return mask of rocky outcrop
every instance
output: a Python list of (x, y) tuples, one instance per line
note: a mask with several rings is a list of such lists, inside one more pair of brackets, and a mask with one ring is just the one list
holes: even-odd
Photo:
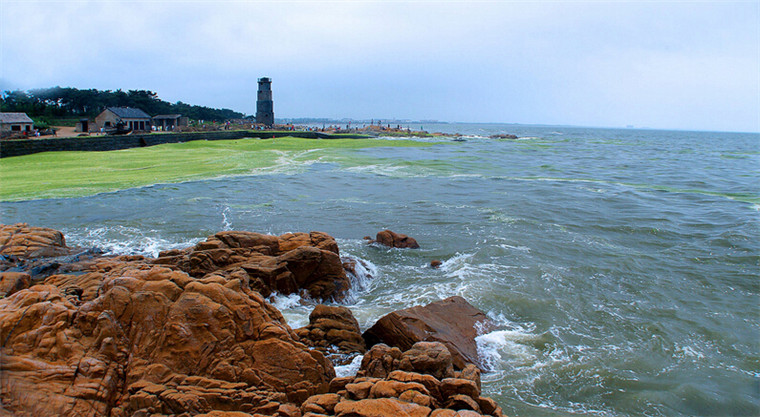
[(419, 342), (406, 352), (382, 344), (376, 345), (365, 355), (359, 372), (353, 377), (336, 378), (330, 384), (330, 392), (309, 397), (301, 406), (302, 416), (358, 416), (362, 417), (399, 416), (449, 417), (482, 416), (503, 416), (502, 410), (492, 399), (481, 396), (480, 375), (475, 366), (470, 364), (462, 372), (453, 370), (450, 356), (445, 346), (437, 342)]
[(516, 139), (519, 137), (518, 136), (511, 134), (495, 134), (497, 135), (493, 135), (489, 136), (489, 138), (494, 139)]
[(21, 272), (0, 272), (0, 296), (9, 296), (23, 289), (28, 288), (31, 284), (31, 278), (29, 274)]
[(27, 281), (26, 276), (3, 274), (3, 282), (24, 282), (10, 285), (16, 291), (0, 300), (0, 340), (2, 344), (0, 367), (0, 396), (4, 410), (17, 415), (109, 416), (200, 414), (216, 410), (274, 415), (295, 409), (310, 395), (326, 392), (334, 373), (332, 365), (321, 353), (304, 345), (277, 310), (235, 276), (212, 275), (196, 278), (179, 269), (155, 264), (141, 257), (117, 257), (92, 260), (79, 273), (53, 275), (36, 285), (23, 289)]
[(415, 249), (420, 247), (416, 240), (413, 238), (403, 234), (396, 233), (390, 230), (384, 230), (377, 233), (376, 238), (372, 243), (376, 243), (393, 248), (408, 248)]
[[(342, 362), (341, 358), (346, 359), (356, 354), (362, 354), (366, 352), (366, 347), (357, 321), (348, 308), (340, 306), (317, 305), (309, 316), (309, 325), (295, 330), (296, 334), (300, 337), (301, 342), (320, 351), (333, 359), (333, 363), (337, 365), (336, 359)], [(332, 358), (337, 354), (338, 358)]]
[(218, 233), (188, 249), (161, 252), (154, 263), (174, 266), (197, 278), (239, 279), (243, 285), (251, 288), (266, 297), (275, 291), (284, 294), (300, 293), (316, 300), (339, 300), (343, 299), (351, 284), (342, 265), (337, 244), (331, 236), (320, 232), (286, 234), (278, 237), (251, 232), (229, 231)]
[[(32, 275), (22, 272), (0, 272), (0, 318), (0, 415), (27, 416), (212, 416), (219, 417), (268, 416), (300, 417), (315, 416), (452, 416), (503, 415), (494, 401), (481, 396), (480, 371), (472, 364), (457, 365), (457, 356), (449, 345), (437, 342), (419, 342), (402, 349), (377, 343), (364, 357), (357, 376), (337, 378), (327, 355), (363, 353), (366, 349), (355, 318), (346, 307), (318, 305), (311, 314), (309, 326), (293, 331), (279, 311), (267, 302), (261, 291), (281, 290), (278, 283), (289, 280), (295, 290), (335, 298), (341, 277), (345, 277), (334, 239), (322, 233), (297, 233), (277, 237), (245, 232), (222, 232), (189, 249), (165, 252), (158, 260), (138, 256), (62, 255), (54, 250), (60, 265), (43, 274)], [(28, 265), (33, 261), (50, 262), (50, 258), (24, 258), (22, 254), (40, 255), (39, 248), (15, 252), (13, 265)], [(53, 247), (66, 247), (63, 239), (43, 228)], [(13, 242), (31, 241), (22, 232), (14, 232)], [(27, 228), (33, 236), (41, 235), (36, 228)], [(32, 244), (13, 244), (14, 251)], [(432, 318), (431, 328), (443, 325)]]
[(478, 364), (477, 346), (474, 337), (492, 330), (495, 326), (485, 314), (468, 303), (464, 298), (455, 296), (423, 306), (417, 306), (393, 312), (383, 317), (362, 335), (369, 347), (379, 342), (398, 347), (403, 350), (409, 349), (416, 343), (422, 341), (434, 341), (441, 342), (447, 347), (451, 354), (453, 365), (459, 369), (463, 369), (466, 363)]
[(30, 227), (25, 222), (12, 225), (0, 225), (0, 255), (8, 257), (29, 258), (52, 257), (66, 255), (71, 253), (71, 249), (67, 247), (62, 233), (56, 230), (42, 227)]

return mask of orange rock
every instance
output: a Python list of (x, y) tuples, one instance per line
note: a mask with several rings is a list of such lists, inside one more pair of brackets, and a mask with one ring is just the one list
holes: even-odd
[(284, 294), (299, 293), (302, 289), (309, 297), (320, 300), (341, 300), (350, 287), (350, 282), (341, 263), (337, 244), (331, 236), (320, 232), (286, 234), (279, 237), (250, 232), (230, 231), (218, 233), (186, 250), (161, 252), (154, 263), (175, 266), (195, 277), (220, 282), (239, 281), (231, 285), (260, 292), (263, 296), (268, 296), (274, 291)]
[(21, 290), (29, 287), (31, 283), (31, 277), (29, 274), (20, 272), (0, 272), (0, 296), (9, 296)]
[(415, 239), (403, 234), (399, 234), (394, 232), (390, 230), (384, 230), (377, 233), (376, 238), (376, 242), (389, 247), (394, 248), (410, 248), (415, 249), (420, 247)]
[(254, 291), (235, 290), (217, 282), (200, 282), (184, 273), (135, 258), (130, 260), (102, 260), (92, 264), (93, 273), (50, 276), (42, 285), (36, 285), (0, 300), (0, 332), (6, 342), (0, 373), (3, 405), (12, 413), (35, 415), (90, 416), (127, 416), (141, 410), (172, 414), (209, 412), (215, 409), (272, 415), (288, 400), (299, 404), (310, 395), (326, 392), (335, 372), (323, 355), (301, 344), (280, 313)]
[(368, 399), (352, 402), (344, 401), (336, 405), (335, 410), (336, 416), (369, 417), (386, 417), (390, 416), (399, 417), (426, 417), (432, 412), (430, 408), (421, 406), (413, 403), (406, 403), (395, 399), (387, 398), (381, 398), (379, 399)]
[(56, 257), (69, 254), (72, 251), (66, 245), (63, 234), (59, 231), (52, 229), (40, 227), (31, 227), (24, 223), (18, 223), (13, 225), (0, 225), (0, 255), (13, 256), (23, 258)]
[(309, 325), (295, 330), (302, 342), (327, 354), (328, 348), (333, 346), (338, 348), (339, 353), (344, 355), (354, 353), (364, 353), (366, 349), (359, 326), (350, 309), (340, 306), (328, 306), (320, 304), (316, 306), (309, 316)]
[(444, 399), (447, 399), (455, 395), (459, 394), (468, 396), (475, 400), (477, 400), (480, 396), (480, 390), (474, 382), (466, 379), (456, 378), (446, 378), (441, 381), (440, 388), (441, 394)]
[(452, 355), (453, 365), (460, 370), (468, 363), (478, 364), (477, 346), (475, 340), (480, 331), (490, 331), (494, 326), (484, 313), (474, 307), (461, 297), (455, 296), (423, 306), (417, 306), (393, 312), (383, 317), (362, 335), (369, 346), (380, 343), (396, 346), (403, 350), (409, 349), (416, 343), (422, 341), (435, 341), (444, 343)]

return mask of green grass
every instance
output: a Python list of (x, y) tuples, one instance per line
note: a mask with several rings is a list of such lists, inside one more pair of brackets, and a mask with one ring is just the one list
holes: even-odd
[(160, 183), (172, 183), (218, 177), (305, 169), (308, 164), (318, 160), (338, 163), (345, 158), (346, 150), (376, 147), (413, 147), (429, 146), (433, 144), (413, 141), (369, 139), (339, 139), (321, 140), (286, 137), (275, 139), (251, 139), (212, 141), (197, 141), (105, 152), (50, 152), (0, 159), (0, 201), (16, 201), (49, 198), (76, 197)]

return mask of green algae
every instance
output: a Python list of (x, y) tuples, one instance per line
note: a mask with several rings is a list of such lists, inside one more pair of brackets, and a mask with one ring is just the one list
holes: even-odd
[(383, 147), (419, 147), (435, 145), (431, 143), (409, 140), (358, 139), (336, 139), (322, 140), (287, 137), (274, 139), (251, 139), (208, 141), (196, 141), (104, 152), (50, 152), (0, 159), (0, 201), (17, 201), (50, 198), (78, 197), (161, 183), (174, 183), (227, 176), (250, 175), (283, 172), (299, 172), (315, 162), (332, 162), (340, 164), (342, 160), (346, 160), (346, 153), (357, 149)]

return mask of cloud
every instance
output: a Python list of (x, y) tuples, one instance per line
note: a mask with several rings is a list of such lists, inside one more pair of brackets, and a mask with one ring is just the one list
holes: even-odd
[[(631, 123), (658, 127), (760, 130), (758, 100), (760, 64), (758, 32), (760, 16), (758, 3), (660, 2), (384, 2), (134, 1), (44, 2), (5, 0), (0, 7), (0, 84), (26, 88), (66, 85), (84, 88), (154, 90), (163, 98), (254, 113), (256, 78), (272, 76), (278, 116), (390, 117), (433, 118), (454, 120), (615, 125)], [(7, 16), (33, 16), (34, 25)]]

